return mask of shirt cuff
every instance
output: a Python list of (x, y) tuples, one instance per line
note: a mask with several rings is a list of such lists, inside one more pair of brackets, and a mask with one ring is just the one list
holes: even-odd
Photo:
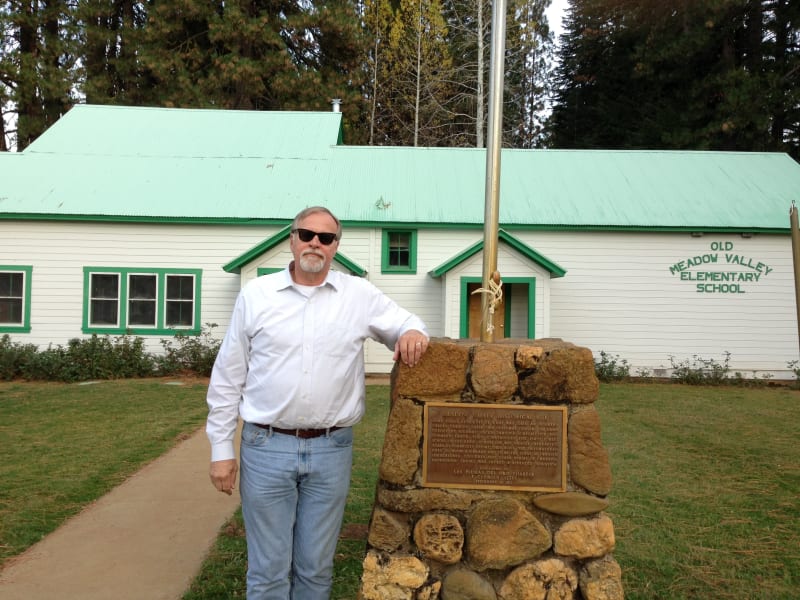
[(211, 462), (234, 459), (236, 458), (234, 444), (232, 441), (224, 441), (216, 444), (212, 444), (211, 449)]

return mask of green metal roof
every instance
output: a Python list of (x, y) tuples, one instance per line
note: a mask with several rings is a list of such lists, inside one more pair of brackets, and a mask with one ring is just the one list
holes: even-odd
[[(445, 227), (483, 227), (486, 150), (459, 148), (350, 147), (341, 145), (341, 113), (236, 111), (121, 107), (78, 105), (71, 110), (22, 153), (0, 153), (0, 218), (288, 223), (301, 208), (323, 203), (349, 225), (394, 224)], [(503, 150), (501, 162), (500, 225), (509, 228), (653, 228), (661, 230), (745, 231), (788, 232), (788, 212), (792, 201), (800, 197), (800, 166), (784, 153), (563, 150)]]
[[(691, 228), (788, 229), (788, 212), (793, 199), (800, 197), (800, 166), (784, 153), (561, 150), (503, 150), (501, 160), (501, 174), (499, 220), (502, 226), (594, 227), (609, 228)], [(410, 148), (355, 148), (343, 146), (332, 150), (337, 172), (331, 183), (328, 201), (348, 202), (343, 211), (352, 219), (444, 223), (483, 223), (485, 152), (478, 149)], [(345, 184), (362, 174), (356, 187)]]
[(327, 149), (341, 140), (341, 113), (327, 112), (249, 111), (86, 105), (76, 105), (32, 144), (24, 150), (22, 154), (49, 154), (117, 158), (228, 159), (278, 157), (290, 159), (311, 159), (327, 154)]

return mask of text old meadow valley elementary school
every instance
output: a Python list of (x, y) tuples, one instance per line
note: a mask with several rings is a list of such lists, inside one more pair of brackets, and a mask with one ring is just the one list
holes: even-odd
[[(671, 275), (679, 274), (682, 281), (695, 281), (697, 293), (746, 293), (742, 283), (757, 283), (761, 278), (770, 274), (774, 270), (766, 264), (756, 259), (735, 252), (733, 242), (712, 242), (709, 247), (712, 252), (694, 256), (678, 262), (669, 267)], [(712, 266), (717, 268), (713, 270), (707, 270)], [(689, 270), (700, 266), (701, 269)]]

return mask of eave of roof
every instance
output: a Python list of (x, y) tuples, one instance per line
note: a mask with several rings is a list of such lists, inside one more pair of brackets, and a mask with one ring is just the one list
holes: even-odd
[[(486, 150), (461, 148), (353, 147), (335, 145), (341, 134), (341, 114), (76, 106), (22, 153), (0, 153), (0, 219), (36, 219), (82, 221), (246, 224), (287, 224), (299, 210), (312, 204), (326, 205), (348, 226), (377, 225), (426, 227), (483, 228)], [(502, 151), (499, 222), (506, 229), (789, 233), (788, 211), (800, 188), (800, 166), (786, 154), (729, 152), (535, 150), (506, 150)]]
[[(561, 267), (556, 263), (525, 244), (501, 228), (498, 233), (498, 240), (510, 246), (529, 260), (545, 269), (550, 273), (552, 278), (562, 277), (566, 274), (566, 270)], [(429, 275), (434, 278), (439, 278), (455, 267), (484, 249), (484, 240), (479, 240), (455, 256), (449, 259), (440, 265), (429, 271)]]

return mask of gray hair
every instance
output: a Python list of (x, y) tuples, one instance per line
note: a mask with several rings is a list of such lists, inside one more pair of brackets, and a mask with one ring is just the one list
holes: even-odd
[(342, 227), (338, 218), (328, 209), (322, 206), (312, 206), (304, 209), (297, 214), (292, 223), (291, 228), (292, 230), (297, 229), (300, 222), (310, 215), (318, 213), (324, 213), (330, 216), (334, 221), (336, 225), (336, 239), (340, 240), (342, 236)]

